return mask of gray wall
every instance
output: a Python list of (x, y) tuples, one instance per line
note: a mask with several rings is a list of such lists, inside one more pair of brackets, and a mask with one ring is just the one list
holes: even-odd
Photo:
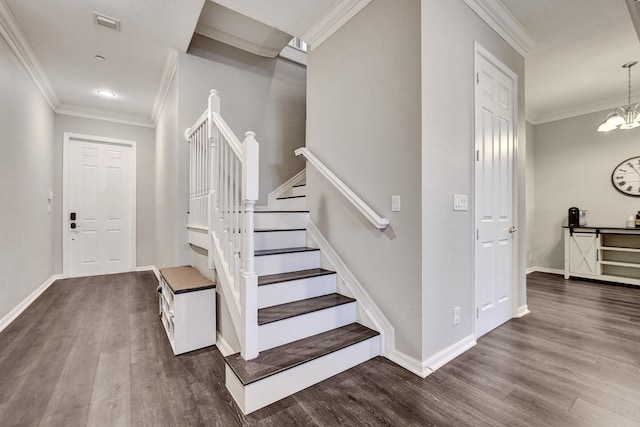
[(597, 133), (597, 128), (609, 111), (604, 111), (567, 119), (536, 125), (534, 145), (535, 167), (535, 187), (533, 248), (534, 266), (560, 270), (564, 268), (564, 258), (561, 225), (566, 224), (568, 208), (574, 206), (588, 210), (588, 225), (624, 227), (627, 216), (640, 210), (640, 199), (620, 194), (611, 183), (611, 173), (618, 164), (628, 158), (640, 155), (639, 139), (640, 129), (614, 131), (610, 133)]
[[(526, 302), (525, 281), (525, 183), (524, 60), (462, 1), (422, 0), (422, 238), (422, 271), (423, 355), (426, 360), (474, 333), (473, 316), (475, 312), (474, 279), (474, 139), (474, 42), (478, 42), (518, 75), (518, 204), (519, 208), (517, 245), (519, 253), (516, 297), (520, 306)], [(466, 212), (453, 212), (452, 207), (454, 193), (469, 195), (470, 210)], [(453, 308), (461, 306), (461, 324), (453, 327)]]
[[(2, 38), (0, 37), (0, 229), (0, 295), (0, 320), (54, 274), (53, 259), (53, 216), (47, 212), (48, 191), (54, 189), (53, 174), (53, 140), (54, 114), (41, 94)], [(60, 192), (54, 192), (54, 202), (60, 200)]]
[(526, 216), (526, 221), (528, 233), (527, 240), (527, 268), (530, 269), (536, 265), (534, 258), (535, 220), (535, 168), (536, 164), (535, 159), (535, 126), (528, 122), (526, 124)]
[(221, 114), (241, 141), (246, 131), (252, 130), (257, 134), (256, 138), (260, 145), (260, 199), (257, 205), (266, 205), (268, 194), (305, 167), (304, 161), (293, 154), (294, 150), (305, 145), (306, 95), (306, 68), (279, 58), (274, 59), (257, 56), (195, 34), (188, 53), (180, 55), (179, 75), (180, 79), (180, 129), (190, 127), (206, 108), (209, 89), (217, 89), (221, 100)]
[[(155, 190), (154, 186), (155, 174), (155, 130), (151, 128), (129, 125), (65, 115), (55, 114), (54, 146), (54, 194), (62, 194), (63, 154), (63, 140), (65, 132), (95, 136), (131, 140), (136, 141), (136, 266), (154, 266), (155, 222)], [(64, 231), (62, 217), (62, 200), (59, 196), (55, 201), (55, 208), (53, 217), (54, 233), (53, 245), (54, 251), (54, 268), (56, 273), (62, 273), (62, 238)]]
[[(178, 103), (177, 80), (175, 76), (159, 116), (156, 128), (155, 178), (155, 265), (159, 268), (176, 266), (183, 264), (178, 254), (179, 240), (184, 247), (186, 243), (186, 229), (178, 227), (178, 179), (177, 175), (178, 165), (177, 159), (178, 145), (183, 140), (178, 129)], [(183, 217), (186, 224), (186, 210)]]
[[(380, 232), (349, 207), (343, 199), (311, 168), (307, 169), (308, 203), (313, 221), (395, 327), (398, 350), (414, 358), (421, 357), (421, 333), (420, 165), (420, 4), (418, 0), (404, 1), (374, 0), (352, 20), (317, 48), (308, 54), (307, 147), (380, 215), (389, 219), (391, 224), (385, 232)], [(401, 195), (402, 212), (391, 212), (391, 195)]]

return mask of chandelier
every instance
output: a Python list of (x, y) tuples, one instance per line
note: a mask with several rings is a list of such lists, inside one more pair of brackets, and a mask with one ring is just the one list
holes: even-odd
[(608, 132), (617, 129), (631, 129), (640, 126), (640, 103), (631, 106), (631, 68), (639, 62), (635, 61), (624, 64), (622, 67), (628, 69), (628, 102), (626, 106), (617, 107), (615, 110), (608, 114), (606, 119), (597, 129), (598, 132)]

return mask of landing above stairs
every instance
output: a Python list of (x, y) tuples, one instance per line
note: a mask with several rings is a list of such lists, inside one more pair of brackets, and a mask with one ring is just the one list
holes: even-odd
[(357, 323), (353, 323), (342, 327), (261, 352), (259, 356), (255, 359), (247, 361), (243, 360), (239, 353), (226, 357), (225, 361), (244, 386), (295, 367), (379, 335), (378, 332)]

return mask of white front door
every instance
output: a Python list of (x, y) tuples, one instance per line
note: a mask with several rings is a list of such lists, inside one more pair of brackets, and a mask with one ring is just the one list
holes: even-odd
[(65, 134), (64, 199), (63, 233), (65, 237), (64, 242), (64, 275), (70, 277), (74, 277), (132, 271), (135, 266), (135, 142), (129, 141), (70, 134)]
[(512, 318), (513, 302), (515, 252), (514, 193), (516, 100), (517, 76), (480, 46), (476, 44), (475, 65), (476, 70), (475, 101), (475, 146), (476, 150), (475, 175), (475, 210), (476, 232), (475, 259), (475, 298), (476, 306), (475, 333), (477, 338)]

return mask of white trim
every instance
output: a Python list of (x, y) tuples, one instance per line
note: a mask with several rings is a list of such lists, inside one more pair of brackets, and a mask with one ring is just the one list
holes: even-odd
[(154, 273), (158, 281), (160, 281), (160, 275), (159, 271), (155, 265), (151, 265), (153, 266), (139, 266), (135, 268), (135, 272), (151, 271)]
[(389, 224), (389, 219), (381, 217), (363, 200), (356, 194), (321, 161), (306, 147), (301, 147), (293, 151), (296, 156), (302, 155), (306, 159), (308, 164), (310, 164), (337, 190), (345, 197), (347, 201), (353, 205), (366, 219), (370, 221), (372, 225), (380, 230), (384, 230)]
[(434, 372), (429, 368), (420, 360), (409, 356), (404, 353), (397, 350), (395, 350), (391, 353), (385, 354), (383, 356), (393, 362), (407, 370), (412, 373), (423, 378), (424, 378)]
[(528, 308), (528, 304), (527, 306), (526, 304), (519, 307), (518, 307), (515, 318), (520, 318), (526, 316), (524, 315), (530, 314), (530, 310)]
[(26, 37), (19, 26), (10, 10), (6, 4), (5, 0), (0, 0), (0, 33), (43, 96), (54, 111), (60, 103), (56, 93), (48, 78), (42, 68)]
[(226, 357), (230, 355), (238, 353), (240, 351), (235, 351), (228, 343), (220, 333), (221, 332), (217, 332), (217, 336), (216, 345), (221, 354), (225, 357)]
[(343, 0), (337, 2), (317, 21), (303, 34), (300, 37), (308, 46), (310, 52), (320, 45), (327, 39), (341, 28), (371, 2), (371, 0)]
[(279, 54), (279, 57), (290, 61), (303, 66), (307, 67), (307, 57), (306, 52), (302, 51), (291, 46), (287, 45), (282, 50)]
[[(381, 333), (381, 354), (385, 355), (395, 353), (395, 330), (393, 326), (366, 291), (360, 282), (356, 278), (312, 221), (310, 219), (307, 226), (308, 236), (316, 245), (341, 280), (338, 280), (338, 287), (344, 285), (351, 295), (358, 303), (358, 320), (362, 322), (365, 326), (371, 327)], [(366, 318), (361, 318), (362, 314)]]
[(560, 269), (551, 268), (543, 267), (533, 267), (527, 270), (527, 274), (534, 272), (541, 272), (560, 275), (564, 275), (564, 270)]
[(622, 100), (618, 97), (602, 101), (584, 104), (557, 111), (544, 112), (541, 114), (535, 114), (530, 111), (526, 111), (526, 120), (535, 125), (556, 121), (579, 116), (595, 113), (604, 112), (604, 117), (608, 111), (616, 108), (616, 107), (626, 103), (626, 100)]
[(296, 185), (303, 182), (306, 178), (306, 169), (302, 169), (302, 170), (270, 193), (268, 196), (267, 206), (256, 206), (255, 209), (257, 211), (272, 210), (276, 202), (277, 198), (282, 196), (292, 189)]
[(423, 362), (423, 369), (433, 372), (446, 364), (476, 345), (477, 341), (473, 334), (466, 337), (441, 351), (432, 356)]
[(172, 83), (176, 74), (178, 63), (178, 51), (169, 47), (160, 85), (158, 88), (152, 109), (151, 120), (154, 124), (153, 127), (156, 127), (163, 107), (171, 88)]
[(27, 308), (47, 289), (57, 280), (64, 278), (59, 274), (55, 274), (50, 277), (14, 308), (1, 319), (0, 320), (0, 333), (10, 324)]
[(535, 40), (499, 0), (464, 0), (465, 3), (490, 27), (523, 57), (535, 46)]
[(222, 31), (204, 24), (198, 23), (195, 29), (195, 33), (205, 37), (210, 38), (245, 51), (261, 56), (271, 58), (277, 57), (281, 50), (280, 48), (272, 48), (257, 44), (243, 38)]
[(69, 277), (69, 233), (66, 232), (69, 213), (69, 187), (70, 149), (71, 140), (81, 140), (93, 143), (114, 144), (128, 146), (131, 148), (131, 173), (132, 179), (130, 191), (131, 201), (131, 240), (131, 267), (134, 271), (136, 267), (137, 231), (136, 227), (137, 221), (136, 210), (137, 202), (136, 196), (137, 170), (137, 154), (136, 141), (105, 137), (96, 136), (64, 132), (63, 137), (63, 192), (62, 196), (63, 202), (62, 228), (63, 232), (63, 277)]
[(78, 117), (105, 121), (122, 124), (150, 128), (154, 128), (155, 124), (148, 118), (125, 114), (121, 114), (98, 109), (94, 109), (82, 106), (67, 104), (63, 104), (56, 107), (54, 110), (57, 114), (61, 114)]

